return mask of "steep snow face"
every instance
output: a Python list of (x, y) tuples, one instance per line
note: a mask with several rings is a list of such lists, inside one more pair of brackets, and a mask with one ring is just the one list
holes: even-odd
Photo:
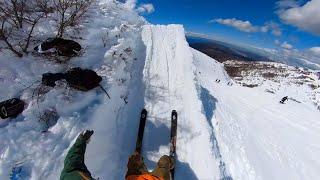
[[(207, 89), (211, 97), (215, 99), (215, 107), (211, 121), (213, 125), (222, 159), (227, 169), (230, 173), (233, 179), (316, 179), (319, 175), (320, 162), (318, 157), (320, 157), (319, 133), (320, 127), (319, 117), (320, 113), (314, 106), (309, 99), (293, 91), (303, 91), (305, 88), (296, 86), (292, 91), (289, 84), (281, 84), (288, 87), (289, 92), (282, 91), (274, 94), (265, 91), (265, 86), (250, 88), (240, 86), (236, 84), (232, 86), (228, 86), (226, 81), (221, 78), (222, 73), (217, 73), (217, 67), (211, 58), (198, 52), (194, 51), (197, 70), (202, 73), (197, 76), (199, 82), (202, 87)], [(298, 99), (304, 99), (301, 103), (289, 100), (286, 104), (280, 104), (279, 101), (286, 93), (289, 93)], [(220, 83), (213, 82), (217, 78), (222, 79)], [(276, 86), (275, 83), (268, 82), (270, 86)]]
[(147, 49), (146, 52), (146, 60), (143, 73), (144, 75), (143, 79), (146, 87), (145, 96), (145, 107), (149, 112), (145, 136), (144, 146), (149, 168), (153, 168), (158, 159), (162, 156), (169, 153), (170, 119), (170, 114), (171, 110), (176, 109), (178, 113), (178, 126), (177, 149), (178, 159), (176, 173), (176, 179), (218, 179), (218, 164), (213, 155), (211, 148), (213, 145), (210, 140), (210, 129), (201, 109), (201, 102), (198, 97), (195, 80), (193, 60), (193, 55), (186, 41), (183, 27), (178, 25), (160, 26), (162, 25), (148, 25), (143, 27), (142, 37)]
[[(141, 26), (145, 24), (145, 20), (133, 11), (129, 11), (120, 3), (109, 0), (95, 5), (89, 10), (89, 23), (84, 24), (81, 45), (86, 48), (83, 56), (71, 59), (68, 64), (59, 64), (30, 56), (20, 59), (4, 54), (0, 54), (0, 101), (15, 97), (21, 97), (28, 104), (23, 114), (14, 119), (4, 121), (0, 119), (0, 179), (8, 179), (13, 166), (22, 166), (22, 180), (58, 179), (63, 166), (63, 162), (67, 152), (81, 131), (88, 129), (94, 129), (95, 133), (90, 144), (87, 149), (86, 158), (86, 163), (93, 176), (103, 179), (123, 179), (126, 169), (127, 158), (134, 148), (136, 132), (136, 126), (138, 122), (139, 112), (143, 105), (143, 89), (141, 80), (145, 57), (145, 47), (141, 39)], [(72, 67), (79, 67), (88, 68), (93, 70), (103, 77), (102, 86), (106, 88), (111, 96), (111, 100), (107, 99), (105, 94), (99, 89), (95, 89), (88, 92), (80, 92), (68, 87), (64, 81), (60, 81), (57, 86), (49, 91), (42, 92), (43, 88), (39, 90), (42, 73), (51, 72), (60, 72)], [(60, 116), (56, 124), (45, 133), (41, 133), (43, 124), (39, 119), (47, 109), (55, 110)]]

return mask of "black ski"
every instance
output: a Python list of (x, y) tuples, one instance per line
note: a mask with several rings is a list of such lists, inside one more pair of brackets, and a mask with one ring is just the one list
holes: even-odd
[[(176, 156), (176, 145), (177, 129), (177, 113), (174, 109), (171, 114), (171, 128), (170, 145), (170, 157), (174, 160), (174, 164), (175, 166)], [(171, 179), (174, 180), (174, 173), (175, 169), (173, 169), (175, 168), (171, 169)]]
[(145, 109), (144, 108), (141, 112), (139, 127), (138, 135), (136, 143), (136, 147), (135, 151), (139, 153), (140, 154), (141, 154), (142, 146), (142, 144), (144, 132), (146, 122), (147, 114), (147, 110)]

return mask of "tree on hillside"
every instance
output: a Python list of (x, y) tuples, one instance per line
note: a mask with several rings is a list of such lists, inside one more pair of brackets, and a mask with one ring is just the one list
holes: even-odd
[(12, 52), (19, 57), (23, 57), (23, 53), (27, 53), (31, 42), (33, 41), (34, 33), (35, 28), (41, 19), (45, 17), (49, 12), (47, 8), (45, 8), (47, 3), (45, 0), (0, 0), (0, 22), (1, 26), (0, 31), (0, 49), (8, 49)]
[[(90, 6), (95, 0), (0, 0), (0, 50), (5, 49), (9, 50), (19, 57), (20, 57), (29, 52), (29, 48), (32, 43), (37, 43), (40, 41), (39, 28), (49, 26), (57, 27), (55, 33), (57, 37), (63, 37), (67, 30), (78, 28), (82, 23)], [(52, 35), (55, 32), (51, 32)]]
[(81, 25), (90, 6), (93, 2), (95, 0), (53, 0), (53, 7), (56, 11), (55, 10), (56, 15), (54, 17), (53, 15), (55, 22), (56, 20), (57, 28), (57, 36), (59, 37), (63, 37), (64, 33), (69, 29), (67, 28), (73, 28), (77, 27)]

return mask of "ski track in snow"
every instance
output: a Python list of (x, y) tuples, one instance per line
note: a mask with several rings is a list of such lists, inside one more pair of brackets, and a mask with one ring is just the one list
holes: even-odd
[(212, 132), (211, 136), (211, 140), (213, 144), (213, 150), (215, 157), (219, 162), (220, 179), (227, 180), (232, 180), (232, 178), (229, 173), (226, 166), (225, 162), (224, 162), (221, 154), (220, 149), (216, 136), (215, 132), (214, 127), (212, 124), (211, 120), (213, 116), (213, 114), (216, 108), (217, 99), (214, 98), (206, 88), (201, 87), (200, 92), (200, 98), (203, 104), (203, 110), (206, 115), (206, 118), (208, 122)]
[(145, 100), (145, 107), (149, 112), (144, 142), (144, 152), (147, 156), (148, 167), (153, 168), (158, 159), (163, 155), (169, 153), (170, 119), (171, 110), (176, 109), (178, 113), (177, 155), (178, 159), (176, 170), (176, 179), (219, 179), (219, 169), (213, 153), (210, 149), (213, 145), (210, 140), (210, 129), (204, 115), (202, 114), (201, 103), (198, 97), (194, 74), (193, 55), (185, 39), (184, 31), (182, 26), (174, 25), (163, 26), (159, 25), (145, 25), (142, 32), (142, 37), (147, 49), (146, 61), (144, 71), (144, 81), (146, 85)]

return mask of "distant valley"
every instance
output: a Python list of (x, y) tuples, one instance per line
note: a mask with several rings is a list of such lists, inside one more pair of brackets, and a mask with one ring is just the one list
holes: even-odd
[(238, 46), (215, 40), (207, 39), (204, 38), (187, 36), (187, 40), (190, 46), (195, 49), (200, 51), (213, 58), (220, 62), (228, 61), (228, 60), (249, 61), (265, 61), (270, 62), (271, 60), (266, 57), (259, 55), (248, 50), (244, 48), (238, 47)]

